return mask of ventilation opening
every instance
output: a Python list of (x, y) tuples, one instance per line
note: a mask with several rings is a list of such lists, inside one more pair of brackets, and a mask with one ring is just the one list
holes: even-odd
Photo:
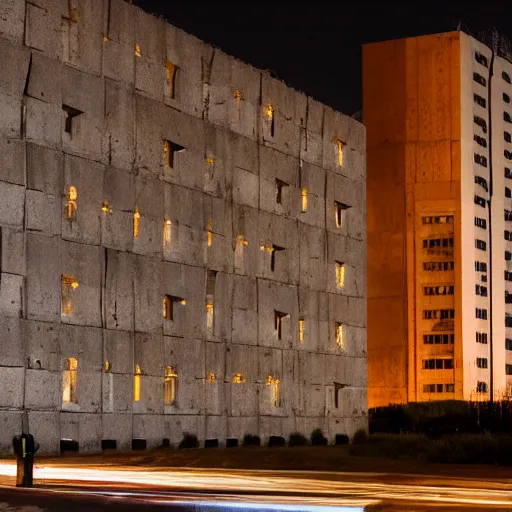
[(65, 133), (69, 134), (71, 139), (73, 139), (73, 135), (76, 134), (76, 123), (75, 119), (83, 113), (83, 112), (67, 105), (62, 105), (62, 109), (64, 113), (65, 118), (64, 129)]
[(207, 448), (218, 448), (219, 446), (219, 440), (217, 439), (206, 439), (204, 443), (204, 447)]
[(237, 438), (229, 438), (227, 439), (226, 440), (226, 448), (234, 448), (238, 447), (239, 441)]
[(116, 440), (108, 439), (103, 439), (101, 442), (101, 449), (102, 451), (113, 450), (117, 450), (117, 442)]
[(146, 439), (135, 438), (137, 439), (132, 439), (131, 448), (131, 449), (135, 451), (140, 450), (146, 450), (147, 448), (147, 443)]
[(173, 142), (168, 140), (163, 140), (164, 156), (164, 164), (166, 168), (174, 169), (176, 165), (176, 154), (181, 152), (185, 150), (185, 147)]
[(61, 439), (60, 442), (60, 453), (63, 454), (67, 452), (79, 452), (79, 442), (75, 440), (69, 439)]

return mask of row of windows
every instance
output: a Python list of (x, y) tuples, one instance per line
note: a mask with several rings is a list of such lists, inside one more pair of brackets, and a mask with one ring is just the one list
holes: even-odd
[(423, 248), (426, 249), (434, 248), (439, 247), (447, 248), (448, 247), (453, 247), (454, 243), (454, 241), (453, 237), (448, 237), (450, 238), (440, 238), (424, 239), (423, 242)]
[(475, 261), (475, 271), (480, 272), (487, 272), (487, 263), (478, 261)]
[(488, 368), (488, 360), (487, 358), (477, 357), (476, 362), (476, 366), (479, 368), (484, 368), (484, 369)]
[(430, 310), (423, 310), (423, 319), (454, 319), (454, 315), (455, 311), (454, 309), (436, 309)]
[(481, 218), (477, 217), (474, 217), (474, 222), (475, 226), (480, 228), (485, 229), (487, 228), (487, 224), (486, 219)]
[(474, 162), (484, 167), (487, 167), (488, 165), (487, 159), (485, 156), (475, 153), (474, 156)]
[(488, 291), (487, 287), (482, 285), (476, 284), (475, 287), (475, 291), (476, 295), (484, 297), (487, 297), (488, 293)]
[(423, 262), (423, 270), (426, 271), (449, 271), (454, 270), (454, 261), (432, 261), (430, 262)]
[[(66, 358), (66, 368), (63, 372), (62, 379), (62, 402), (65, 404), (78, 404), (78, 361), (75, 357)], [(165, 366), (163, 381), (163, 401), (165, 406), (177, 406), (178, 384), (178, 374), (176, 368), (172, 366)], [(276, 407), (280, 407), (280, 380), (270, 374), (266, 379), (265, 383), (269, 388), (270, 393), (269, 397), (272, 406)], [(139, 365), (135, 364), (133, 379), (133, 401), (138, 403), (141, 399), (142, 379), (144, 375)], [(242, 373), (238, 372), (233, 374), (231, 379), (231, 383), (236, 384), (242, 384), (247, 382)], [(206, 375), (205, 381), (210, 384), (217, 382), (217, 376), (212, 371)], [(104, 372), (109, 375), (112, 371), (112, 366), (110, 361), (105, 361), (104, 368)], [(113, 390), (113, 382), (112, 378), (106, 385), (110, 387), (111, 395)]]
[(484, 241), (479, 239), (475, 239), (475, 248), (485, 251), (487, 250), (487, 243)]
[(476, 333), (476, 342), (478, 343), (487, 344), (488, 342), (488, 337), (487, 333), (477, 332)]
[[(486, 200), (483, 197), (476, 195), (474, 197), (474, 202), (475, 204), (485, 208), (486, 204)], [(476, 176), (475, 179), (477, 178)]]
[(444, 384), (440, 383), (438, 384), (424, 384), (423, 387), (423, 393), (454, 393), (454, 384)]
[(477, 308), (476, 307), (475, 312), (476, 318), (481, 319), (487, 320), (488, 316), (488, 313), (487, 309)]
[(442, 369), (453, 369), (454, 365), (453, 358), (433, 358), (429, 359), (424, 359), (422, 362), (422, 369), (433, 369), (437, 370)]
[(480, 136), (476, 134), (474, 136), (474, 141), (476, 141), (478, 145), (479, 145), (485, 148), (487, 147), (487, 140), (483, 137)]
[(422, 223), (425, 224), (453, 224), (454, 220), (454, 216), (452, 215), (444, 215), (442, 216), (426, 216), (422, 217)]
[(423, 335), (423, 344), (432, 344), (436, 345), (443, 344), (454, 344), (454, 334), (453, 333), (449, 334), (427, 334)]
[(474, 182), (479, 185), (483, 187), (485, 191), (488, 191), (488, 184), (486, 179), (480, 176), (475, 176), (474, 178)]
[(428, 296), (435, 295), (454, 295), (454, 288), (453, 284), (448, 286), (427, 286), (423, 288), (424, 294), (424, 295)]

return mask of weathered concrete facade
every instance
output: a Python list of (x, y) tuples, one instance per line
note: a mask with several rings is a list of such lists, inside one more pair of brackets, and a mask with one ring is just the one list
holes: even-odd
[(266, 437), (321, 427), (330, 438), (366, 426), (366, 269), (365, 130), (361, 124), (325, 106), (121, 0), (52, 0), (3, 0), (0, 6), (0, 342), (0, 450), (10, 449), (12, 436), (20, 431), (22, 409), (29, 410), (30, 428), (44, 451), (58, 451), (61, 438), (77, 440), (81, 450), (100, 450), (102, 440), (116, 440), (118, 448), (130, 448), (133, 439), (145, 439), (149, 448), (167, 439), (176, 444), (189, 431), (201, 439), (240, 438), (247, 433)]

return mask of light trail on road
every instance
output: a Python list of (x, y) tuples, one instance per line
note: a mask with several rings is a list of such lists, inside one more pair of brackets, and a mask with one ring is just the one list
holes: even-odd
[[(88, 490), (83, 492), (107, 495), (115, 493), (129, 495), (130, 491), (123, 486), (130, 485), (134, 495), (140, 495), (142, 485), (153, 500), (165, 500), (166, 493), (186, 492), (207, 493), (209, 500), (213, 498), (220, 501), (233, 501), (234, 496), (247, 502), (260, 503), (279, 503), (292, 505), (331, 506), (339, 507), (346, 506), (364, 507), (382, 502), (413, 503), (417, 505), (456, 506), (491, 508), (512, 508), (512, 483), (488, 484), (482, 481), (466, 479), (425, 477), (430, 485), (416, 483), (412, 480), (407, 484), (407, 476), (397, 476), (394, 483), (389, 474), (293, 472), (202, 469), (174, 469), (164, 470), (147, 467), (90, 465), (86, 466), (47, 464), (34, 467), (34, 480), (61, 486), (77, 485), (87, 481)], [(0, 466), (0, 475), (12, 477), (16, 472), (15, 464), (2, 462)]]

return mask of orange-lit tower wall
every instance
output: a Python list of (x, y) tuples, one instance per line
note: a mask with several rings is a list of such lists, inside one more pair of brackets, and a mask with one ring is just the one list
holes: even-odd
[(369, 407), (429, 399), (459, 399), (463, 398), (461, 319), (456, 313), (461, 307), (461, 273), (453, 270), (461, 268), (461, 215), (460, 211), (461, 135), (460, 32), (367, 44), (363, 49), (363, 121), (367, 128), (368, 298), (368, 385)]

